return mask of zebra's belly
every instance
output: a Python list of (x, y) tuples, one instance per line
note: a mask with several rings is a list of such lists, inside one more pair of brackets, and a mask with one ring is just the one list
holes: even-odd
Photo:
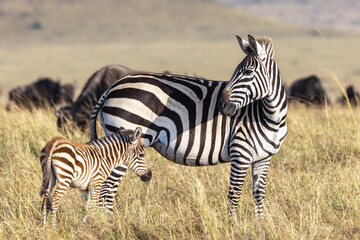
[[(230, 161), (228, 154), (223, 151), (215, 151), (215, 149), (204, 149), (206, 148), (199, 149), (197, 144), (193, 149), (189, 150), (185, 148), (179, 148), (176, 150), (170, 143), (169, 147), (168, 145), (158, 142), (154, 144), (153, 143), (152, 147), (163, 156), (169, 160), (182, 165), (195, 166), (201, 166), (216, 165), (220, 163)], [(223, 149), (218, 149), (221, 150)]]
[(70, 186), (73, 188), (77, 188), (81, 190), (88, 190), (89, 181), (85, 181), (80, 179), (73, 179), (73, 181), (72, 181)]
[(89, 186), (91, 173), (90, 171), (86, 171), (86, 173), (82, 170), (77, 167), (75, 171), (74, 176), (73, 178), (70, 186), (74, 188), (78, 188), (82, 190), (87, 190)]

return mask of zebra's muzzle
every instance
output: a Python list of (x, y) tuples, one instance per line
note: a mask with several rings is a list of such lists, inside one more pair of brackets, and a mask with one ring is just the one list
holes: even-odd
[(151, 180), (152, 176), (152, 172), (150, 171), (140, 177), (142, 181), (147, 181)]
[(218, 107), (223, 115), (229, 116), (233, 116), (236, 112), (237, 109), (235, 104), (232, 104), (229, 100), (229, 96), (228, 91), (224, 90), (220, 97), (219, 101), (218, 102)]

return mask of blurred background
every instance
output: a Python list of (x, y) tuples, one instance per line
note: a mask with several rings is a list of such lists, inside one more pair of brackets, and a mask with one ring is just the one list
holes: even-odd
[(345, 86), (352, 84), (360, 89), (360, 2), (353, 0), (338, 1), (276, 0), (263, 1), (241, 0), (159, 0), (155, 1), (141, 0), (55, 0), (51, 1), (39, 0), (0, 0), (0, 84), (2, 88), (2, 102), (7, 98), (7, 91), (16, 86), (30, 83), (41, 77), (48, 77), (61, 80), (61, 83), (75, 83), (77, 95), (88, 78), (98, 69), (108, 64), (121, 64), (135, 70), (158, 72), (168, 71), (179, 74), (193, 75), (210, 79), (228, 81), (236, 66), (244, 57), (234, 36), (236, 34), (246, 38), (248, 33), (257, 36), (267, 35), (273, 39), (275, 51), (275, 59), (279, 66), (284, 82), (289, 86), (294, 80), (316, 74), (320, 79), (331, 100), (336, 100), (341, 94), (340, 87), (334, 76)]

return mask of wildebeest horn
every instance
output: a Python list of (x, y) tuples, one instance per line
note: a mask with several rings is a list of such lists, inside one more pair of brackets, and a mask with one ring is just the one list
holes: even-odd
[(54, 113), (56, 117), (59, 117), (60, 115), (58, 111), (58, 110), (54, 104)]

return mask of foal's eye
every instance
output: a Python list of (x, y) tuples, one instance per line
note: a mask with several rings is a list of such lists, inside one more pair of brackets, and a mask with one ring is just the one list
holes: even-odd
[(145, 156), (145, 154), (143, 153), (139, 153), (138, 157), (139, 155), (139, 158), (144, 158)]
[(243, 74), (248, 76), (252, 74), (252, 70), (250, 69), (245, 69), (243, 73)]

